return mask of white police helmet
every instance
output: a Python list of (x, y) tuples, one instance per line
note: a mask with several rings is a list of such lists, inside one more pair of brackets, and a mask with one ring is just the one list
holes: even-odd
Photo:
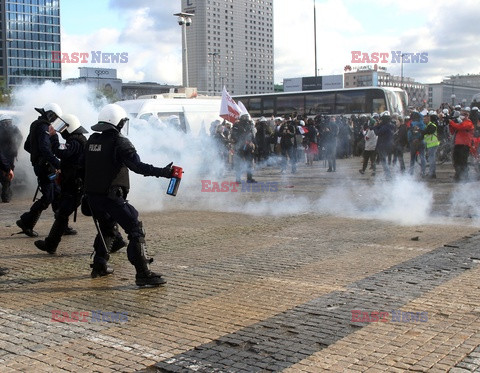
[(437, 115), (437, 112), (433, 110), (430, 110), (428, 113), (429, 116), (436, 115)]
[(0, 116), (0, 122), (10, 120), (11, 122), (12, 118), (10, 115), (6, 114), (3, 114), (1, 115)]
[(63, 112), (59, 105), (55, 103), (47, 103), (43, 108), (44, 111), (46, 112), (51, 111), (55, 113), (57, 117), (61, 117), (63, 113)]
[(445, 108), (445, 109), (442, 110), (443, 114), (445, 115), (449, 113), (449, 110)]
[(380, 116), (382, 117), (386, 116), (390, 116), (390, 112), (389, 111), (385, 111), (381, 113)]
[(63, 114), (62, 110), (58, 104), (54, 103), (48, 103), (42, 108), (35, 108), (35, 110), (39, 113), (51, 123), (53, 122)]
[(78, 117), (72, 114), (66, 114), (62, 116), (63, 121), (67, 124), (67, 132), (71, 134), (72, 133), (76, 131), (78, 132), (76, 133), (87, 133), (88, 131), (84, 128), (82, 127), (78, 118)]
[(103, 131), (108, 130), (114, 128), (120, 131), (128, 120), (128, 116), (124, 108), (117, 104), (109, 104), (102, 108), (98, 116), (98, 123), (91, 127), (95, 131)]
[(245, 114), (240, 115), (240, 118), (238, 118), (242, 121), (250, 121), (251, 119), (249, 114), (247, 113), (243, 113)]
[(478, 107), (474, 106), (474, 108), (473, 106), (471, 110), (473, 111), (477, 111), (480, 109)]

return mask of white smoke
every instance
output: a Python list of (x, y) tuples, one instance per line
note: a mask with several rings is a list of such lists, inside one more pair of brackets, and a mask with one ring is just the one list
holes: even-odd
[[(185, 134), (172, 128), (161, 128), (143, 120), (131, 120), (128, 134), (123, 131), (135, 146), (142, 161), (161, 168), (171, 162), (183, 168), (184, 172), (178, 196), (174, 198), (165, 194), (169, 180), (164, 178), (144, 177), (131, 172), (131, 191), (128, 198), (139, 211), (158, 211), (169, 209), (204, 210), (274, 216), (309, 214), (325, 214), (358, 219), (378, 219), (404, 225), (415, 225), (429, 223), (450, 223), (445, 219), (432, 218), (434, 198), (433, 190), (425, 183), (408, 176), (399, 175), (391, 181), (383, 181), (380, 172), (374, 182), (359, 178), (342, 177), (332, 181), (332, 185), (322, 189), (315, 186), (304, 185), (298, 174), (280, 176), (278, 167), (270, 167), (257, 174), (260, 182), (277, 182), (278, 191), (262, 192), (241, 192), (241, 185), (238, 192), (202, 192), (202, 180), (233, 183), (235, 179), (234, 171), (226, 169), (225, 164), (219, 159), (217, 145), (211, 137), (194, 133)], [(26, 139), (30, 123), (39, 115), (34, 111), (34, 107), (42, 107), (49, 102), (57, 102), (65, 112), (77, 115), (84, 127), (92, 133), (90, 127), (97, 122), (98, 112), (106, 102), (96, 97), (95, 92), (86, 85), (64, 86), (50, 83), (39, 86), (21, 88), (14, 93), (14, 102), (23, 114), (19, 127)], [(469, 215), (478, 217), (473, 223), (478, 224), (479, 208), (476, 203), (480, 192), (473, 183), (455, 189), (452, 195), (452, 212), (448, 218)], [(36, 181), (26, 152), (21, 150), (17, 167), (25, 169), (29, 176), (31, 191), (36, 187)], [(319, 172), (312, 169), (299, 172)], [(342, 172), (340, 162), (337, 174)], [(207, 128), (211, 123), (202, 123)], [(318, 174), (320, 179), (325, 174)]]

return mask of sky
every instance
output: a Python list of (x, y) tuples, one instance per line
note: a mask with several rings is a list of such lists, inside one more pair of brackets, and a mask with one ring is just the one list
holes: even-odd
[[(423, 83), (436, 83), (449, 76), (459, 74), (480, 74), (480, 14), (477, 0), (464, 0), (460, 2), (449, 0), (274, 0), (274, 83), (281, 84), (283, 79), (315, 75), (314, 36), (314, 3), (316, 11), (317, 41), (317, 66), (319, 75), (342, 74), (346, 65), (355, 66), (374, 65), (365, 61), (361, 63), (352, 63), (352, 51), (359, 51), (371, 57), (371, 53), (388, 53), (388, 63), (379, 63), (394, 75), (401, 75), (401, 63), (391, 63), (392, 51), (399, 51), (403, 53), (424, 53), (428, 60), (423, 63), (403, 63), (404, 76)], [(181, 61), (182, 57), (181, 41), (182, 35), (173, 13), (181, 11), (181, 0), (81, 0), (83, 1), (61, 1), (61, 12), (62, 52), (77, 53), (96, 51), (111, 53), (128, 53), (128, 62), (118, 64), (62, 63), (62, 78), (77, 78), (79, 67), (91, 66), (117, 69), (119, 78), (125, 81), (147, 81), (165, 84), (182, 85)]]

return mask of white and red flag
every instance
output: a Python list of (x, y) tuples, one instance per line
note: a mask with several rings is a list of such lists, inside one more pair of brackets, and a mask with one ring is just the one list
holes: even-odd
[(232, 98), (227, 91), (225, 87), (223, 87), (221, 104), (220, 111), (220, 117), (232, 123), (234, 123), (240, 116), (242, 112), (241, 108), (237, 104)]

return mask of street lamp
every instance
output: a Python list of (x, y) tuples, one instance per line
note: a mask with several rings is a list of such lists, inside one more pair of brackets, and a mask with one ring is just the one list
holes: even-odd
[(208, 55), (211, 56), (212, 56), (213, 66), (213, 95), (215, 96), (216, 91), (215, 76), (216, 74), (215, 69), (216, 65), (215, 61), (215, 57), (219, 55), (219, 53), (217, 52), (209, 52)]
[[(314, 44), (315, 62), (315, 78), (317, 78), (317, 49), (316, 30), (316, 13), (315, 0), (314, 1), (314, 40)], [(315, 81), (315, 84), (317, 84), (317, 81)]]
[(404, 80), (403, 75), (403, 58), (405, 54), (403, 52), (401, 55), (401, 89), (403, 89), (403, 84)]
[(184, 87), (189, 87), (188, 66), (187, 42), (186, 35), (186, 27), (191, 25), (192, 21), (191, 17), (195, 15), (191, 13), (187, 13), (181, 12), (173, 15), (178, 17), (177, 20), (178, 24), (182, 27), (183, 41), (183, 48), (184, 46), (183, 54), (185, 69), (184, 83)]
[(452, 108), (454, 105), (454, 101), (456, 97), (456, 95), (455, 94), (451, 94), (452, 104)]

